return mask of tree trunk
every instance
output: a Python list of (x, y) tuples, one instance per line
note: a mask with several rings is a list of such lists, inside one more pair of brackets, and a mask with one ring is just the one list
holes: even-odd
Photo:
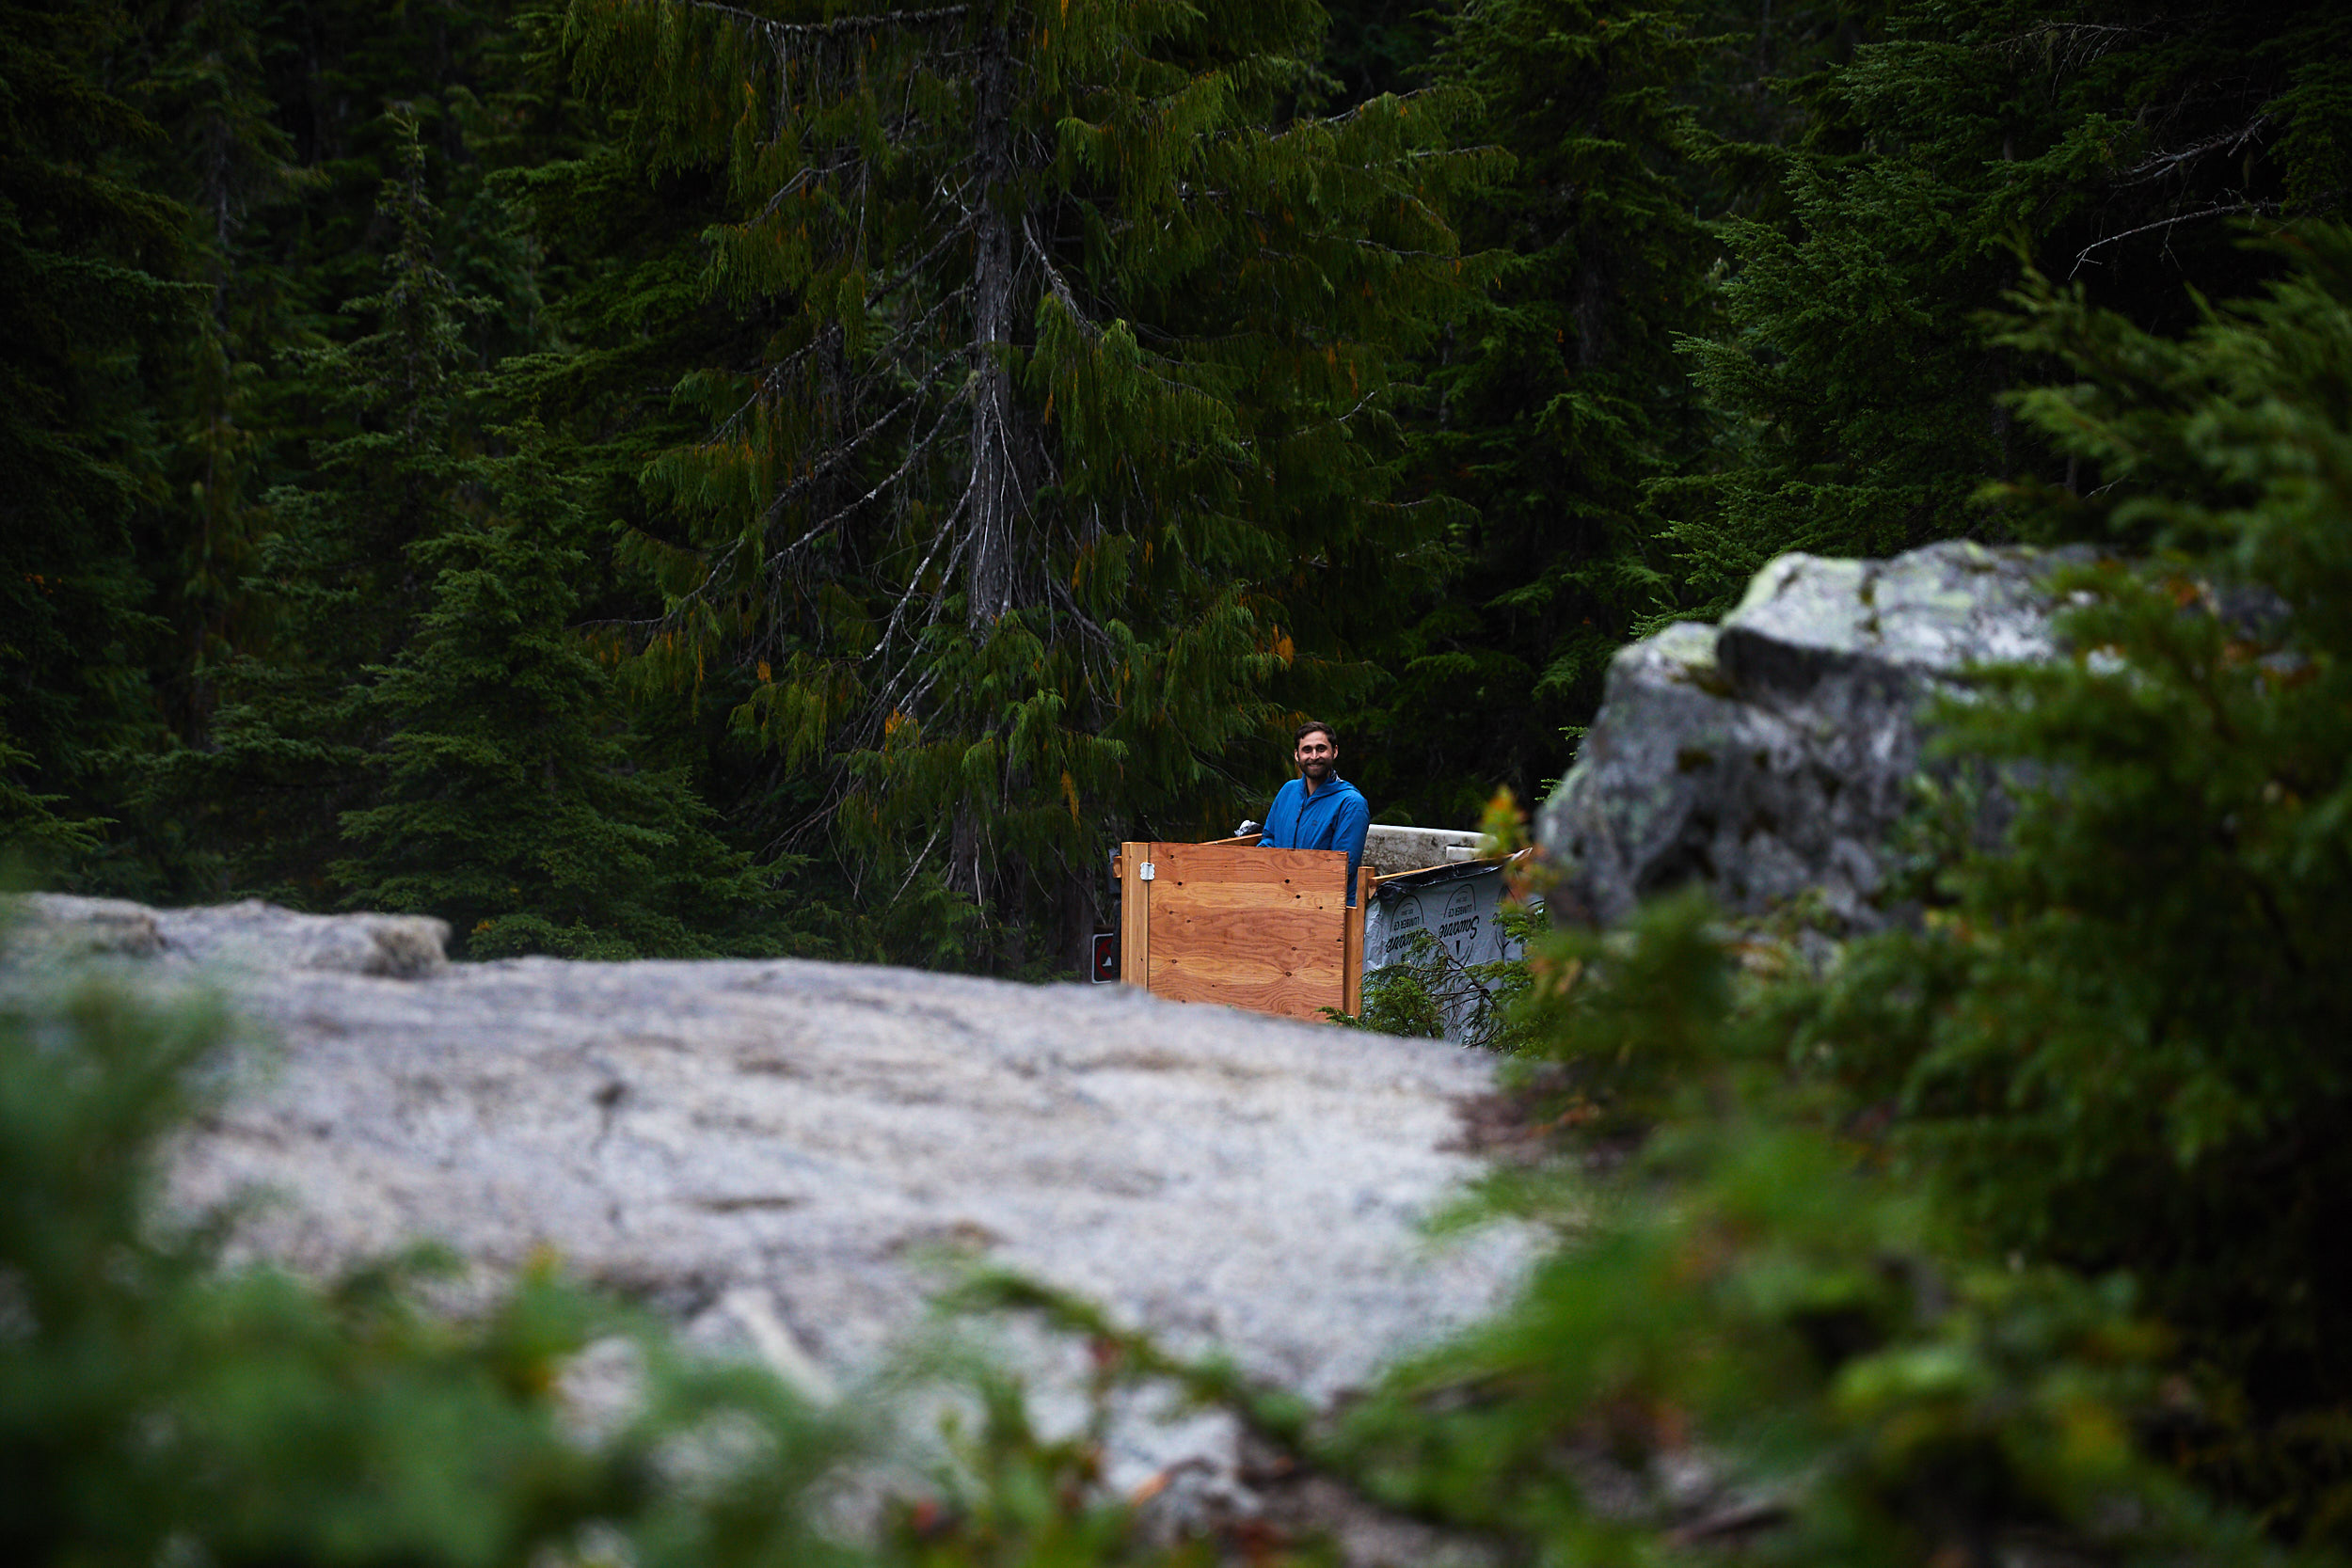
[(1025, 510), (1016, 458), (1012, 389), (1006, 358), (1012, 342), (1015, 295), (1015, 264), (1010, 214), (1012, 163), (1010, 127), (1009, 41), (1003, 26), (990, 26), (981, 33), (976, 138), (979, 190), (975, 230), (974, 313), (975, 372), (978, 380), (972, 409), (968, 626), (982, 637), (1013, 605), (1017, 530)]
[[(973, 349), (977, 385), (972, 404), (967, 626), (983, 641), (1017, 602), (1020, 545), (1027, 512), (1008, 356), (1014, 341), (1016, 270), (1011, 208), (1014, 199), (1011, 135), (1010, 40), (1005, 27), (991, 24), (980, 33), (975, 134), (978, 190), (974, 235)], [(993, 908), (977, 813), (968, 803), (959, 809), (955, 825), (956, 860), (949, 882), (999, 920), (1005, 911)]]
[(1577, 367), (1580, 372), (1591, 372), (1599, 366), (1607, 354), (1607, 309), (1609, 302), (1606, 276), (1599, 260), (1591, 253), (1592, 240), (1589, 235), (1580, 237), (1578, 271), (1574, 287), (1573, 311), (1578, 334)]

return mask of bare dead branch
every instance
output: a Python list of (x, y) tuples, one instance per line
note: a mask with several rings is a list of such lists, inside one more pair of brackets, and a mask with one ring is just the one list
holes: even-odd
[(2267, 123), (2267, 117), (2259, 116), (2249, 123), (2234, 131), (2225, 133), (2176, 152), (2153, 156), (2121, 174), (2116, 182), (2120, 187), (2153, 182), (2183, 165), (2217, 150), (2235, 151), (2258, 137)]
[(714, 0), (681, 0), (687, 8), (729, 16), (771, 38), (832, 40), (895, 29), (905, 30), (940, 25), (962, 18), (970, 8), (964, 5), (844, 17), (823, 24), (797, 24), (786, 23)]
[(2061, 71), (2077, 71), (2094, 62), (2130, 38), (2153, 35), (2155, 28), (2135, 25), (2050, 22), (2038, 24), (2020, 34), (1985, 45), (1986, 52), (2005, 55), (2013, 61), (2036, 50), (2047, 50), (2054, 41), (2058, 44), (2052, 62)]
[(2236, 202), (2218, 204), (2195, 212), (2175, 215), (2097, 240), (2078, 253), (2069, 276), (2070, 280), (2098, 249), (2147, 233), (2169, 230), (2181, 224), (2215, 217), (2251, 214), (2274, 215), (2280, 210), (2275, 201), (2247, 199)]
[[(900, 466), (868, 491), (812, 526), (802, 537), (771, 558), (772, 562), (790, 556), (866, 505), (869, 505), (897, 485), (948, 426), (945, 416), (963, 402), (967, 393), (959, 392), (941, 406), (941, 416), (933, 424), (931, 430), (914, 444)], [(928, 384), (873, 424), (865, 435), (870, 435), (917, 400)], [(953, 361), (944, 361), (934, 379)], [(788, 497), (781, 497), (775, 506), (781, 506)], [(812, 483), (817, 476), (812, 474), (807, 482)], [(844, 458), (848, 451), (836, 449)]]
[(1050, 259), (1038, 236), (1031, 215), (1025, 213), (1022, 223), (1025, 244), (1039, 266), (1051, 291), (1090, 339), (1100, 338), (1102, 330), (1079, 303), (1065, 278)]
[[(868, 442), (920, 402), (954, 364), (944, 358), (906, 395), (845, 441), (835, 443), (814, 460), (808, 472), (784, 487), (767, 508), (765, 517), (771, 522), (783, 509), (839, 468)], [(861, 504), (862, 500), (824, 520), (781, 555), (803, 546), (818, 532)], [(865, 499), (870, 500), (879, 488)]]
[(942, 544), (952, 538), (957, 542), (941, 569), (951, 573), (961, 553), (966, 536), (956, 525), (969, 507), (977, 482), (968, 480), (964, 490), (934, 534), (930, 549), (909, 581), (867, 659), (878, 657), (886, 650), (895, 637), (908, 607), (918, 598), (916, 588), (937, 556)]

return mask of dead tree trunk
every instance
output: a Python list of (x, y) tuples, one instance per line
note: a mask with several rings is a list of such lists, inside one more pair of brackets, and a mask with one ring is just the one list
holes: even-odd
[(970, 535), (968, 626), (981, 637), (1014, 606), (1018, 531), (1025, 510), (1017, 458), (1012, 389), (1007, 357), (1012, 343), (1015, 310), (1015, 255), (1011, 214), (1012, 179), (1009, 41), (1002, 26), (989, 26), (982, 33), (977, 88), (977, 206), (975, 220), (973, 306), (975, 394), (972, 403), (969, 520)]
[[(974, 375), (967, 522), (969, 532), (967, 626), (983, 641), (1006, 615), (1019, 607), (1023, 531), (1028, 522), (1028, 494), (1009, 358), (1014, 341), (1017, 292), (1010, 40), (1006, 28), (992, 24), (981, 31), (976, 89), (977, 207), (974, 215), (973, 334)], [(967, 803), (957, 812), (952, 884), (996, 917), (977, 815)]]

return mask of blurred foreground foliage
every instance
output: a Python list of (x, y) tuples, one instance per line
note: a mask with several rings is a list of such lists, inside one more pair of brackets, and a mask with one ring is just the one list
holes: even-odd
[[(1924, 919), (1810, 958), (1788, 919), (1726, 927), (1693, 895), (1657, 903), (1620, 931), (1550, 933), (1531, 951), (1515, 1111), (1493, 1144), (1529, 1156), (1490, 1183), (1488, 1205), (1555, 1227), (1564, 1240), (1509, 1312), (1411, 1369), (1348, 1418), (1338, 1450), (1388, 1500), (1502, 1536), (1548, 1561), (1645, 1561), (1721, 1548), (1777, 1560), (1926, 1563), (2331, 1560), (2352, 1539), (2352, 1271), (2342, 1240), (2352, 1218), (2352, 232), (2321, 227), (2266, 242), (2283, 264), (2278, 283), (2163, 338), (2036, 279), (2013, 296), (1999, 339), (2065, 367), (2066, 383), (2013, 399), (2019, 417), (2105, 481), (2090, 494), (2014, 484), (1990, 494), (2045, 535), (2099, 546), (2058, 576), (2069, 659), (1980, 673), (1943, 706), (1943, 746), (1977, 767), (1922, 801), (1899, 889)], [(1988, 780), (2011, 808), (2000, 834), (1985, 833)]]
[(1886, 1157), (1886, 1136), (1804, 1064), (1792, 1070), (1775, 1049), (1809, 986), (1745, 972), (1699, 897), (1656, 904), (1621, 932), (1545, 940), (1533, 965), (1547, 1025), (1519, 1088), (1537, 1128), (1567, 1131), (1566, 1144), (1490, 1179), (1481, 1207), (1517, 1214), (1559, 1237), (1512, 1307), (1411, 1367), (1346, 1415), (1332, 1440), (1332, 1459), (1386, 1504), (1509, 1542), (1539, 1562), (1618, 1563), (1725, 1555), (1781, 1563), (2258, 1562), (2282, 1555), (2248, 1513), (2216, 1504), (2151, 1443), (2187, 1396), (2171, 1368), (2179, 1343), (2123, 1275), (2092, 1276), (2023, 1256), (1989, 1253)]

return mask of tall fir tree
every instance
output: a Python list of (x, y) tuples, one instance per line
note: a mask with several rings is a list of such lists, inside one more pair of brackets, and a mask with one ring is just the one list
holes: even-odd
[(434, 581), (430, 604), (397, 660), (367, 687), (362, 704), (380, 740), (372, 804), (344, 814), (340, 827), (357, 853), (334, 870), (351, 906), (431, 912), (451, 920), (468, 958), (536, 951), (598, 958), (776, 951), (777, 900), (766, 874), (718, 840), (684, 768), (642, 767), (612, 676), (573, 628), (583, 554), (567, 542), (582, 533), (578, 489), (548, 466), (542, 433), (523, 430), (518, 454), (497, 465), (498, 513), (415, 542), (406, 554)]
[(1446, 152), (1441, 103), (1381, 100), (1333, 120), (1288, 118), (1312, 75), (1301, 56), (1323, 21), (1311, 0), (1267, 5), (969, 5), (826, 18), (804, 7), (577, 2), (568, 22), (584, 78), (632, 107), (639, 144), (655, 167), (724, 166), (735, 220), (712, 236), (711, 285), (768, 335), (755, 364), (715, 366), (683, 388), (707, 411), (708, 436), (652, 470), (667, 515), (642, 545), (671, 596), (655, 654), (691, 679), (719, 659), (759, 673), (739, 723), (793, 763), (825, 769), (825, 819), (882, 880), (902, 883), (930, 865), (993, 917), (1009, 960), (1025, 921), (1057, 958), (1075, 958), (1107, 830), (1197, 832), (1233, 808), (1234, 749), (1279, 724), (1279, 678), (1339, 646), (1367, 548), (1400, 537), (1382, 436), (1399, 364), (1459, 275), (1440, 199), (1466, 162)]
[(1415, 0), (1332, 0), (1325, 6), (1328, 24), (1317, 59), (1330, 82), (1324, 91), (1333, 104), (1344, 107), (1386, 94), (1408, 92), (1427, 85), (1426, 70), (1438, 30), (1436, 11)]
[[(500, 420), (538, 421), (546, 433), (548, 463), (583, 485), (581, 506), (598, 529), (575, 538), (590, 558), (578, 581), (581, 620), (620, 640), (659, 613), (661, 604), (644, 574), (616, 558), (615, 543), (660, 526), (642, 475), (662, 453), (693, 445), (709, 428), (695, 407), (671, 395), (679, 380), (711, 364), (756, 362), (767, 328), (733, 311), (704, 286), (705, 233), (729, 217), (723, 169), (652, 167), (627, 145), (627, 110), (611, 115), (570, 91), (556, 12), (521, 18), (510, 77), (491, 107), (518, 134), (484, 155), (510, 160), (489, 181), (514, 210), (526, 214), (545, 289), (544, 334), (532, 349), (501, 359), (485, 392)], [(625, 666), (636, 721), (661, 756), (691, 766), (704, 795), (725, 811), (728, 833), (769, 853), (779, 823), (800, 820), (822, 806), (818, 782), (731, 735), (728, 717), (756, 684), (756, 669), (723, 661), (705, 664), (693, 682), (670, 687)], [(936, 948), (914, 906), (936, 910), (937, 900), (900, 901), (887, 925), (908, 941), (879, 945), (855, 917), (836, 928), (840, 953), (921, 962)], [(789, 872), (795, 911), (841, 911), (850, 897), (840, 856), (818, 851)]]
[(1452, 825), (1471, 824), (1498, 783), (1531, 795), (1564, 768), (1564, 728), (1590, 715), (1608, 659), (1639, 621), (1670, 604), (1673, 588), (1645, 499), (1650, 482), (1683, 469), (1705, 450), (1708, 427), (1676, 354), (1676, 337), (1704, 326), (1716, 246), (1695, 214), (1688, 187), (1704, 143), (1684, 97), (1718, 45), (1693, 31), (1690, 10), (1673, 2), (1628, 12), (1575, 0), (1481, 0), (1451, 17), (1431, 69), (1479, 105), (1465, 133), (1510, 152), (1514, 166), (1466, 218), (1465, 240), (1506, 257), (1493, 288), (1450, 325), (1419, 415), (1418, 464), (1425, 483), (1467, 507), (1449, 531), (1450, 574), (1423, 591), (1420, 614), (1391, 645), (1391, 683), (1369, 716), (1380, 763), (1369, 779), (1394, 816)]
[(274, 530), (258, 550), (275, 624), (270, 642), (223, 671), (226, 694), (205, 749), (179, 752), (158, 768), (158, 807), (202, 819), (204, 834), (226, 859), (226, 884), (306, 905), (331, 899), (328, 866), (340, 851), (340, 815), (360, 804), (373, 720), (365, 701), (369, 667), (393, 661), (412, 633), (429, 584), (421, 581), (407, 550), (482, 504), (477, 467), (452, 430), (469, 378), (465, 321), (480, 311), (436, 261), (437, 211), (428, 192), (425, 151), (413, 117), (394, 115), (401, 164), (382, 187), (379, 211), (393, 231), (377, 293), (349, 301), (347, 313), (374, 330), (311, 355), (309, 370), (322, 400), (347, 409), (358, 428), (322, 447), (311, 483), (271, 493)]
[(8, 280), (0, 293), (0, 840), (66, 857), (96, 849), (119, 796), (124, 757), (161, 741), (149, 679), (150, 652), (162, 628), (151, 609), (157, 582), (132, 531), (140, 482), (159, 462), (154, 352), (186, 319), (183, 208), (136, 180), (159, 132), (101, 78), (107, 54), (124, 39), (123, 18), (112, 8), (10, 0), (0, 12), (0, 275)]
[(138, 100), (167, 134), (160, 175), (188, 207), (191, 267), (207, 291), (171, 368), (174, 377), (167, 406), (178, 426), (165, 482), (143, 511), (170, 575), (161, 610), (173, 627), (172, 650), (156, 673), (166, 711), (180, 737), (201, 745), (215, 699), (214, 670), (264, 636), (262, 610), (248, 577), (270, 518), (262, 499), (280, 457), (272, 384), (300, 352), (321, 344), (298, 300), (291, 269), (253, 243), (253, 220), (317, 183), (294, 166), (293, 148), (265, 92), (258, 0), (177, 0), (152, 15), (138, 39), (148, 58), (140, 74)]

